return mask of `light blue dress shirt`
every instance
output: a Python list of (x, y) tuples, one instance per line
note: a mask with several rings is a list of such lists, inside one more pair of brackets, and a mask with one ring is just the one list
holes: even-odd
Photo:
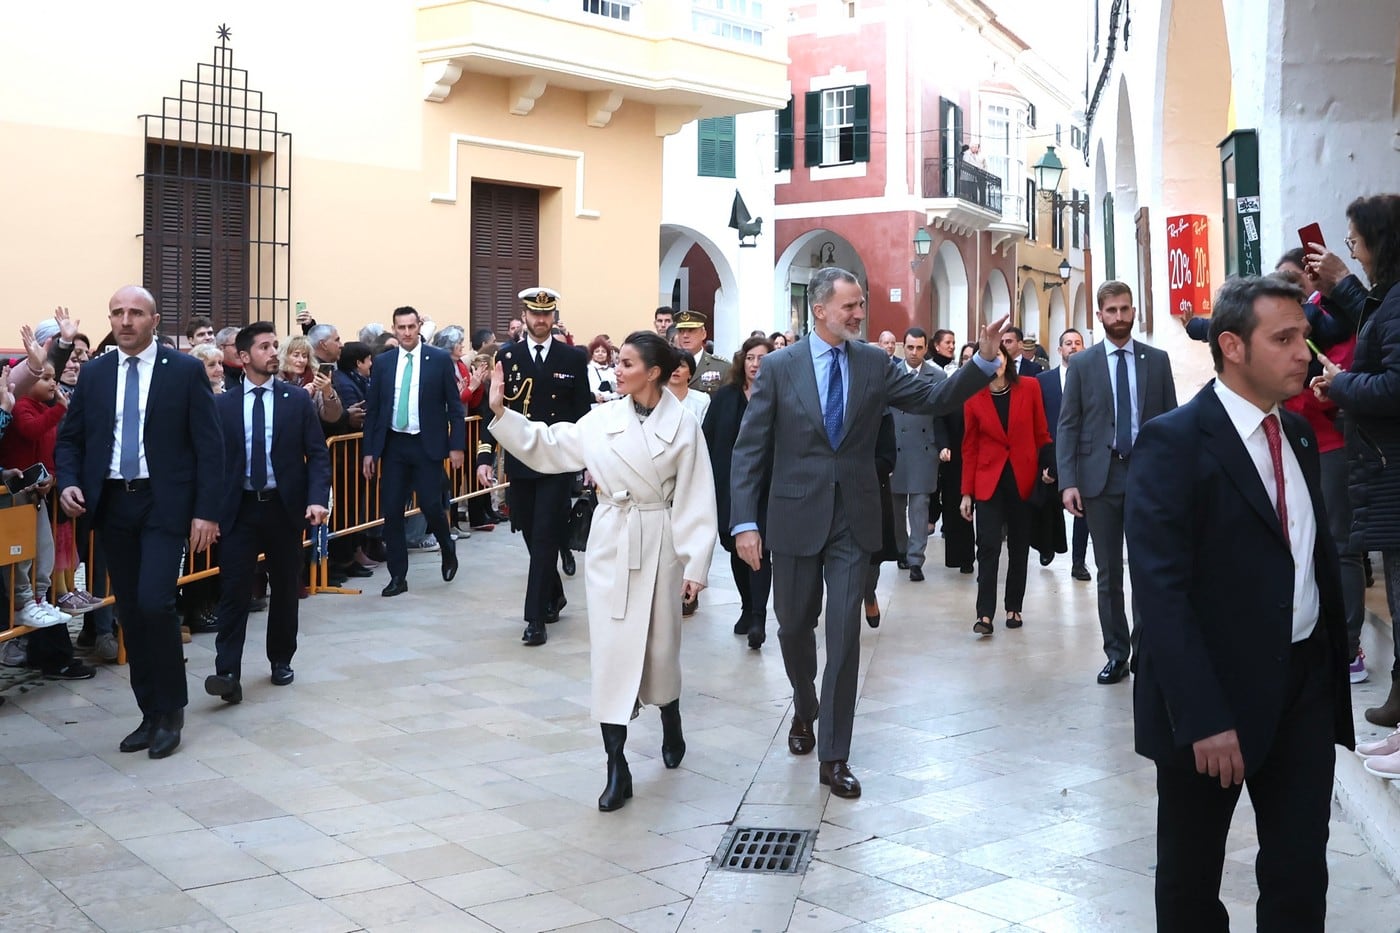
[[(1122, 349), (1128, 355), (1127, 367), (1129, 390), (1132, 410), (1131, 415), (1131, 435), (1134, 444), (1139, 430), (1139, 401), (1136, 374), (1136, 362), (1135, 341), (1129, 339)], [(1111, 398), (1117, 399), (1117, 387), (1118, 349), (1108, 342), (1105, 346), (1111, 390)]]

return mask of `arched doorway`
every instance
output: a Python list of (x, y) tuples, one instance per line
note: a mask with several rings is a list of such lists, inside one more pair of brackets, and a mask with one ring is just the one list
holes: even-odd
[(944, 240), (934, 256), (932, 280), (934, 299), (933, 329), (954, 329), (954, 322), (967, 321), (969, 293), (966, 269), (961, 253), (951, 241)]
[(678, 225), (662, 224), (660, 232), (660, 259), (658, 277), (658, 305), (671, 304), (674, 296), (678, 297), (681, 307), (707, 311), (711, 319), (710, 336), (717, 347), (738, 346), (740, 326), (739, 315), (739, 291), (736, 278), (722, 250), (708, 238), (692, 228)]
[[(1140, 294), (1137, 250), (1136, 217), (1139, 207), (1139, 194), (1133, 119), (1126, 77), (1120, 79), (1118, 91), (1117, 135), (1113, 195), (1114, 225), (1114, 247), (1117, 279), (1132, 286), (1137, 307), (1142, 308), (1144, 300)], [(1141, 329), (1144, 315), (1138, 314), (1137, 327)]]
[[(1164, 60), (1161, 105), (1161, 201), (1164, 214), (1156, 223), (1161, 229), (1167, 217), (1184, 214), (1203, 214), (1210, 218), (1209, 243), (1211, 282), (1224, 281), (1224, 231), (1220, 229), (1221, 195), (1219, 142), (1231, 131), (1232, 68), (1222, 0), (1173, 0), (1164, 6), (1169, 8), (1162, 46)], [(1161, 240), (1159, 265), (1166, 266), (1165, 240)]]
[(1021, 289), (1017, 319), (1022, 331), (1028, 336), (1032, 335), (1040, 336), (1041, 322), (1039, 286), (1028, 278)]
[[(1092, 327), (1087, 306), (1087, 288), (1081, 283), (1075, 290), (1073, 309), (1072, 326), (1083, 333)], [(1086, 339), (1086, 344), (1090, 342)]]
[[(1011, 296), (1007, 280), (1000, 270), (994, 269), (989, 272), (983, 291), (982, 300), (983, 316), (986, 322), (996, 321), (1011, 312)], [(968, 339), (973, 339), (976, 333), (975, 328), (969, 332)]]
[(775, 316), (782, 330), (793, 329), (800, 337), (809, 332), (811, 327), (810, 310), (807, 299), (807, 286), (813, 271), (826, 266), (836, 266), (852, 273), (868, 293), (868, 277), (865, 264), (854, 246), (842, 236), (825, 228), (818, 228), (799, 235), (783, 250), (775, 264)]
[(1041, 344), (1048, 349), (1056, 345), (1060, 334), (1069, 326), (1063, 287), (1055, 287), (1050, 294), (1048, 330), (1044, 333), (1039, 335)]

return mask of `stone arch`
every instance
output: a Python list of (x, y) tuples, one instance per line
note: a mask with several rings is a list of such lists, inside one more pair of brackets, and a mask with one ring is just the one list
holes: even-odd
[(1019, 295), (1017, 321), (1024, 333), (1039, 335), (1041, 320), (1041, 305), (1040, 286), (1028, 277), (1023, 284)]
[(955, 329), (954, 322), (967, 321), (969, 297), (968, 277), (962, 254), (954, 243), (945, 239), (940, 245), (934, 256), (932, 282), (935, 299), (933, 314), (933, 329)]
[(868, 277), (867, 268), (858, 251), (848, 239), (828, 228), (817, 228), (798, 235), (779, 255), (774, 270), (775, 290), (774, 294), (775, 320), (783, 325), (779, 329), (793, 328), (801, 335), (807, 333), (810, 326), (809, 309), (806, 305), (798, 310), (794, 286), (803, 294), (811, 274), (822, 266), (833, 265), (843, 268), (855, 275), (863, 287), (868, 293)]
[(992, 269), (989, 273), (983, 290), (982, 303), (982, 316), (985, 321), (995, 321), (1011, 312), (1011, 294), (1005, 275), (998, 269)]
[(1136, 218), (1139, 207), (1139, 188), (1136, 144), (1131, 103), (1126, 77), (1120, 79), (1118, 91), (1113, 193), (1114, 199), (1114, 245), (1116, 278), (1133, 286), (1138, 306), (1142, 307), (1142, 298), (1137, 296), (1139, 276), (1137, 253)]
[(1076, 288), (1073, 302), (1072, 327), (1085, 332), (1090, 326), (1090, 318), (1087, 306), (1087, 287), (1082, 283)]
[[(1160, 156), (1162, 216), (1153, 220), (1162, 229), (1168, 217), (1184, 214), (1203, 214), (1210, 218), (1209, 250), (1213, 281), (1224, 280), (1224, 237), (1221, 228), (1220, 156), (1217, 145), (1231, 130), (1232, 67), (1229, 40), (1222, 0), (1172, 0), (1164, 4), (1161, 48), (1163, 81), (1159, 98), (1161, 137), (1157, 150)], [(1160, 244), (1157, 262), (1164, 267), (1166, 258), (1165, 238), (1153, 238)]]
[(1041, 345), (1048, 349), (1055, 345), (1061, 332), (1070, 326), (1063, 286), (1057, 286), (1050, 292), (1049, 310), (1047, 330), (1043, 333), (1039, 334)]
[(658, 304), (669, 304), (675, 283), (692, 248), (699, 247), (713, 266), (718, 279), (719, 286), (714, 295), (714, 312), (709, 333), (717, 346), (735, 346), (739, 325), (740, 300), (737, 279), (725, 254), (712, 240), (693, 228), (674, 224), (662, 224), (660, 230), (660, 259), (658, 277)]

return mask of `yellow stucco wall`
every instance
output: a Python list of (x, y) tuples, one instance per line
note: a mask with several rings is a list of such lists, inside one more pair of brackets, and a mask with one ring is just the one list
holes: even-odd
[[(662, 149), (652, 106), (628, 100), (602, 129), (587, 125), (583, 93), (550, 87), (526, 117), (510, 115), (504, 79), (465, 73), (444, 103), (425, 102), (414, 37), (414, 3), (371, 4), (347, 19), (324, 8), (314, 14), (298, 5), (251, 0), (239, 4), (232, 43), (236, 61), (293, 138), (290, 299), (307, 301), (314, 315), (350, 332), (408, 302), (442, 323), (468, 323), (469, 195), (472, 177), (541, 187), (541, 278), (564, 294), (563, 317), (581, 339), (603, 330), (617, 337), (649, 323), (655, 299)], [(152, 3), (151, 15), (133, 23), (106, 5), (79, 1), (80, 12), (35, 5), (12, 12), (0, 39), (0, 173), (0, 273), (10, 298), (0, 308), (0, 347), (16, 347), (18, 326), (45, 317), (56, 304), (68, 305), (95, 341), (105, 334), (105, 303), (115, 287), (141, 278), (143, 113), (151, 113), (211, 56), (218, 16), (208, 4)], [(454, 134), (583, 153), (582, 205), (598, 217), (577, 217), (576, 159), (451, 141)], [(457, 203), (433, 202), (454, 187), (449, 165), (455, 147)]]

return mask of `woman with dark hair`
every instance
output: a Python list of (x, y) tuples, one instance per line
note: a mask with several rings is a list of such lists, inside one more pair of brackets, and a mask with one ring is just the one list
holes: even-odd
[(774, 332), (768, 336), (768, 340), (773, 350), (785, 348), (788, 343), (787, 338), (783, 332)]
[(504, 377), (498, 364), (492, 378), (488, 404), (496, 415), (489, 427), (493, 437), (529, 467), (546, 474), (589, 470), (599, 498), (588, 539), (585, 587), (588, 604), (593, 717), (599, 721), (608, 758), (606, 786), (598, 802), (600, 811), (616, 810), (632, 795), (632, 777), (623, 753), (628, 723), (644, 705), (659, 705), (663, 730), (662, 757), (667, 769), (679, 766), (685, 751), (680, 712), (680, 605), (676, 598), (693, 599), (705, 586), (717, 528), (710, 464), (700, 425), (664, 387), (676, 366), (674, 350), (653, 331), (638, 331), (628, 336), (619, 353), (615, 389), (625, 397), (594, 407), (576, 423), (535, 423), (504, 407)]
[[(713, 471), (719, 533), (722, 547), (729, 553), (732, 574), (741, 599), (741, 611), (733, 629), (735, 635), (747, 635), (749, 648), (759, 649), (766, 639), (767, 606), (772, 580), (771, 554), (762, 555), (760, 569), (755, 571), (736, 554), (729, 518), (732, 452), (763, 357), (773, 350), (772, 341), (763, 337), (749, 337), (735, 355), (724, 384), (713, 392), (703, 424), (703, 430)], [(767, 509), (766, 496), (768, 481), (765, 477), (758, 487), (763, 491), (757, 510), (760, 534), (766, 542), (764, 523)]]
[[(1345, 241), (1354, 259), (1361, 265), (1371, 285), (1361, 313), (1351, 369), (1345, 372), (1327, 360), (1322, 374), (1313, 381), (1314, 391), (1339, 406), (1344, 414), (1353, 514), (1350, 548), (1355, 553), (1381, 550), (1396, 653), (1389, 696), (1382, 706), (1365, 710), (1365, 718), (1373, 724), (1395, 727), (1400, 724), (1400, 623), (1400, 571), (1400, 472), (1393, 467), (1400, 459), (1400, 370), (1394, 363), (1400, 356), (1400, 195), (1389, 194), (1355, 199), (1348, 207), (1349, 235)], [(1400, 756), (1395, 756), (1393, 776), (1400, 777)], [(1316, 274), (1316, 256), (1309, 256), (1310, 266)]]
[(1032, 514), (1029, 500), (1036, 483), (1053, 483), (1048, 471), (1055, 461), (1038, 382), (1035, 378), (1019, 378), (1009, 352), (1003, 344), (997, 372), (991, 383), (964, 404), (963, 468), (960, 512), (965, 521), (973, 521), (975, 501), (978, 577), (974, 633), (991, 636), (1003, 529), (1009, 555), (1005, 600), (1006, 628), (1021, 628)]

